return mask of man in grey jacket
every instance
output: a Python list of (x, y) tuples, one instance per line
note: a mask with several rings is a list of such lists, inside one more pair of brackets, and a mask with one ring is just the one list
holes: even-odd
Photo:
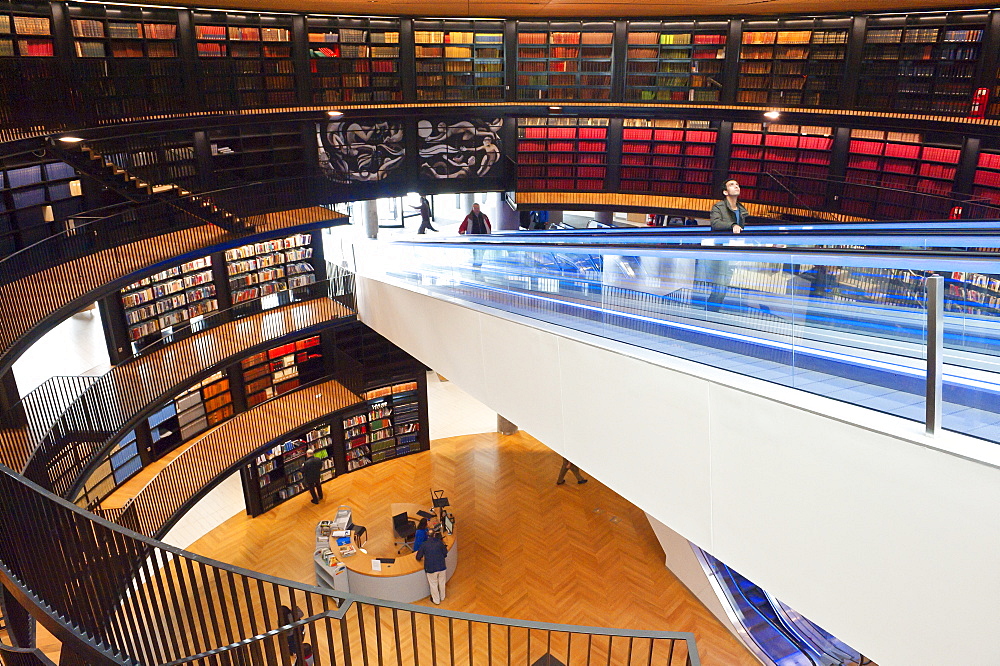
[(730, 179), (725, 182), (723, 190), (724, 198), (711, 208), (710, 223), (713, 231), (728, 231), (734, 233), (741, 233), (743, 229), (748, 212), (738, 200), (741, 191), (739, 183), (734, 179)]
[[(739, 202), (740, 184), (734, 179), (729, 179), (724, 184), (723, 193), (725, 197), (711, 208), (710, 223), (713, 231), (737, 234), (742, 232), (748, 212)], [(722, 309), (733, 274), (734, 265), (732, 261), (712, 260), (707, 263), (705, 271), (709, 292), (705, 305), (709, 311), (718, 312)]]

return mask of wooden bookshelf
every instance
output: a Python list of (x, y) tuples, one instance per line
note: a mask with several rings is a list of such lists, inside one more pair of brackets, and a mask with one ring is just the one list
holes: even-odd
[(644, 192), (701, 197), (709, 197), (713, 194), (711, 186), (716, 165), (715, 152), (718, 131), (707, 121), (689, 121), (669, 119), (625, 119), (623, 130), (620, 190), (624, 192)]
[(975, 75), (988, 16), (986, 12), (869, 17), (859, 81), (858, 108), (862, 109), (913, 112), (930, 112), (960, 115), (968, 113), (975, 84)]
[(55, 53), (51, 19), (47, 7), (42, 5), (14, 2), (10, 2), (0, 8), (0, 57), (43, 58), (54, 57)]
[(316, 270), (313, 260), (312, 234), (297, 234), (287, 237), (240, 246), (226, 251), (224, 255), (231, 299), (233, 305), (275, 294), (284, 294), (286, 299), (276, 299), (273, 304), (266, 304), (264, 309), (295, 300), (309, 291), (308, 287), (316, 282)]
[(418, 100), (502, 100), (504, 96), (504, 30), (502, 21), (477, 21), (415, 20), (414, 25), (416, 87)]
[(76, 171), (68, 164), (45, 157), (40, 160), (34, 159), (25, 161), (10, 158), (0, 172), (0, 234), (12, 248), (27, 246), (63, 229), (67, 219), (80, 212), (83, 208), (82, 183)]
[(885, 132), (878, 130), (852, 130), (841, 211), (866, 217), (888, 219), (946, 219), (951, 203), (945, 198), (951, 195), (960, 155), (959, 146), (928, 145), (920, 133)]
[(974, 179), (974, 183), (972, 192), (975, 197), (979, 198), (992, 205), (1000, 206), (1000, 149), (984, 149), (979, 153)]
[(357, 408), (344, 413), (341, 420), (343, 431), (344, 451), (347, 472), (422, 450), (420, 406), (420, 391), (417, 381), (407, 381), (374, 388), (364, 393), (365, 403)]
[(851, 19), (838, 19), (788, 20), (782, 21), (745, 21), (740, 50), (740, 71), (737, 94), (737, 103), (786, 107), (837, 107), (842, 86), (849, 30)]
[(221, 372), (213, 375), (191, 387), (173, 398), (147, 419), (147, 423), (151, 436), (153, 459), (158, 458), (213, 426), (231, 417), (234, 413), (232, 397), (228, 376)]
[(212, 257), (208, 255), (172, 267), (129, 285), (120, 291), (120, 298), (133, 354), (153, 342), (172, 335), (175, 327), (194, 323), (219, 309), (212, 268)]
[(184, 87), (180, 72), (177, 17), (176, 10), (137, 7), (76, 3), (68, 5), (74, 52), (74, 93), (82, 106), (90, 106), (98, 116), (128, 117), (183, 110), (185, 106)]
[(276, 347), (252, 356), (241, 361), (246, 398), (248, 407), (253, 407), (276, 396), (284, 394), (323, 375), (323, 353), (319, 336), (312, 336), (307, 338)]
[(291, 54), (291, 17), (286, 15), (221, 12), (194, 12), (195, 45), (203, 73), (199, 78), (202, 93), (207, 109), (234, 109), (297, 105), (294, 64)]
[(82, 508), (90, 510), (115, 489), (142, 470), (144, 466), (137, 442), (136, 429), (130, 431), (103, 456), (92, 474), (88, 477), (73, 502)]
[(321, 482), (329, 481), (337, 475), (334, 441), (331, 434), (335, 427), (334, 418), (301, 430), (263, 449), (243, 471), (245, 483), (254, 489), (256, 493), (249, 493), (248, 513), (255, 516), (265, 512), (307, 490), (304, 480), (303, 469), (310, 447), (322, 457)]
[(666, 21), (629, 21), (626, 62), (625, 98), (630, 101), (693, 102), (719, 102), (722, 87), (722, 69), (725, 57), (728, 23), (724, 21), (688, 21), (684, 22)]
[(730, 159), (730, 174), (740, 182), (742, 192), (741, 197), (749, 201), (811, 209), (821, 209), (825, 206), (833, 144), (833, 127), (776, 124), (734, 123)]
[(543, 190), (596, 191), (605, 189), (608, 120), (604, 118), (518, 118), (517, 176), (519, 189), (530, 190)]
[(307, 19), (313, 104), (324, 104), (347, 102), (398, 102), (403, 100), (399, 66), (400, 48), (399, 44), (400, 24), (399, 19), (387, 19), (310, 16)]
[(208, 133), (214, 173), (223, 182), (258, 181), (272, 179), (275, 173), (285, 169), (295, 172), (305, 169), (305, 153), (303, 145), (301, 122), (271, 122), (265, 125), (239, 125), (212, 130)]
[(523, 100), (611, 100), (611, 79), (614, 29), (613, 22), (565, 22), (561, 21), (539, 22), (518, 21), (517, 98)]

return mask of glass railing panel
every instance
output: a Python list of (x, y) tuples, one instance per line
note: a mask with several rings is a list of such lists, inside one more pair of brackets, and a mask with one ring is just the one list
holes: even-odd
[[(378, 252), (362, 252), (360, 271), (442, 297), (499, 309), (922, 422), (925, 416), (927, 309), (927, 276), (942, 275), (946, 278), (944, 427), (1000, 442), (1000, 279), (988, 271), (995, 263), (981, 258), (802, 252), (789, 248), (656, 248), (643, 245), (581, 246), (491, 242), (404, 243), (378, 244)], [(973, 289), (976, 282), (997, 287), (995, 302), (985, 303), (982, 289)]]
[(680, 250), (630, 248), (627, 255), (616, 249), (470, 244), (398, 244), (382, 244), (362, 272), (370, 271), (441, 296), (492, 307), (841, 400), (915, 420), (923, 419), (926, 320), (924, 274), (918, 272), (906, 289), (870, 288), (876, 278), (892, 287), (891, 274), (865, 257), (798, 255), (790, 252), (761, 254), (750, 251)]

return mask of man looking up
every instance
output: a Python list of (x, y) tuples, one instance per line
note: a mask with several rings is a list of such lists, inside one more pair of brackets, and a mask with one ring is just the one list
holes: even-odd
[(739, 183), (734, 179), (729, 179), (724, 184), (723, 192), (724, 198), (711, 208), (710, 223), (713, 231), (729, 231), (733, 233), (741, 233), (743, 229), (748, 212), (738, 200), (741, 191)]

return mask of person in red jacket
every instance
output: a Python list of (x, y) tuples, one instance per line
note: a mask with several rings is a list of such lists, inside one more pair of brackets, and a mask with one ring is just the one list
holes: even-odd
[(491, 226), (488, 217), (481, 212), (479, 203), (474, 203), (471, 211), (465, 218), (459, 228), (459, 234), (478, 235), (487, 235), (491, 233)]
[[(491, 226), (488, 217), (481, 212), (479, 203), (474, 203), (471, 211), (465, 218), (459, 228), (459, 234), (472, 235), (487, 235), (491, 234)], [(472, 266), (475, 268), (481, 268), (484, 253), (484, 249), (473, 248), (473, 257)]]

